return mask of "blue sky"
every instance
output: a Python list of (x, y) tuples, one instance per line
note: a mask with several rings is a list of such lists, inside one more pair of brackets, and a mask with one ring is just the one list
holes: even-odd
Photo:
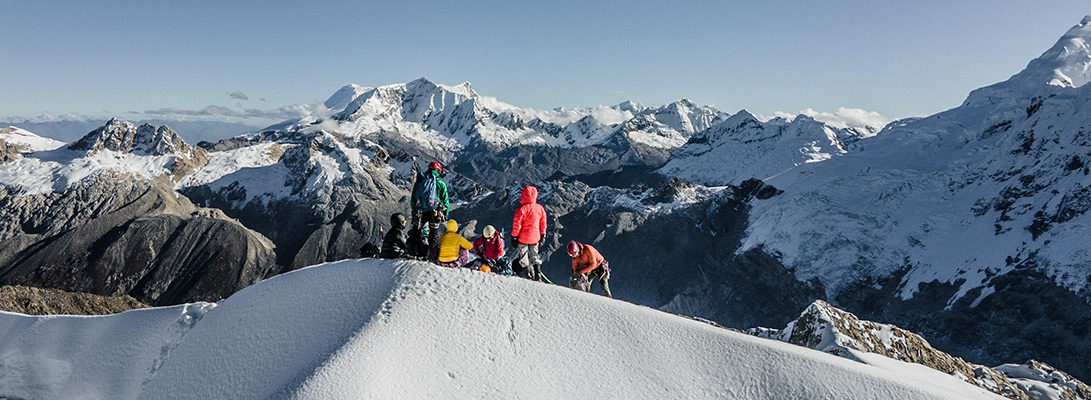
[(617, 104), (628, 99), (653, 106), (684, 98), (732, 112), (744, 108), (762, 115), (808, 109), (831, 113), (842, 107), (872, 110), (890, 118), (932, 114), (958, 105), (970, 90), (1003, 80), (1021, 70), (1091, 10), (1086, 1), (752, 1), (585, 1), (524, 2), (510, 1), (448, 2), (126, 1), (0, 1), (0, 59), (0, 119), (69, 114), (140, 119), (145, 111), (161, 110), (164, 116), (236, 115), (228, 119), (260, 125), (291, 113), (289, 106), (321, 101), (349, 82), (371, 87), (422, 78), (453, 85), (468, 80), (479, 93), (519, 106), (543, 109)]

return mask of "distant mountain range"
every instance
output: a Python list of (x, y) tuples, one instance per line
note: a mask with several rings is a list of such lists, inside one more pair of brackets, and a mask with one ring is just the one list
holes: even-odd
[[(136, 124), (168, 125), (179, 132), (190, 142), (209, 141), (216, 141), (244, 133), (258, 131), (260, 127), (237, 122), (205, 121), (187, 121), (152, 119), (135, 121)], [(89, 132), (102, 126), (109, 118), (96, 119), (84, 118), (67, 118), (50, 121), (38, 121), (22, 120), (0, 121), (0, 127), (16, 126), (46, 137), (66, 142), (70, 142), (80, 139)]]

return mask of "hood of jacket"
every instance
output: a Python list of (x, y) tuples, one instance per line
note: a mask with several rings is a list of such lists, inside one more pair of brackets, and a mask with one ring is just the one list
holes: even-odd
[(458, 225), (456, 221), (454, 220), (448, 220), (446, 223), (447, 232), (453, 233), (457, 233), (458, 229)]
[(535, 186), (526, 186), (521, 193), (520, 204), (531, 204), (536, 203), (538, 192)]
[(406, 226), (406, 221), (404, 215), (400, 213), (395, 213), (390, 217), (390, 221), (392, 229), (404, 229)]

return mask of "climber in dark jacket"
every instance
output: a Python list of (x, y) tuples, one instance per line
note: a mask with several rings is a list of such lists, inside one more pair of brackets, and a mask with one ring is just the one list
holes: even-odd
[(391, 228), (384, 237), (379, 257), (389, 259), (401, 258), (407, 256), (407, 236), (406, 232), (407, 222), (405, 216), (400, 213), (395, 213), (390, 218)]

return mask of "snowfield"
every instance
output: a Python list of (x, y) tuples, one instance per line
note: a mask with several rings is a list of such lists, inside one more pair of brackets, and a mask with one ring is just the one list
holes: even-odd
[(753, 337), (652, 309), (560, 287), (468, 270), (448, 270), (413, 261), (344, 260), (280, 275), (252, 286), (217, 304), (203, 303), (131, 311), (106, 317), (0, 315), (0, 398), (235, 398), (617, 398), (621, 399), (712, 398), (779, 399), (804, 398), (868, 399), (993, 399), (1000, 398), (943, 373), (881, 357), (870, 365), (777, 341)]
[(0, 128), (0, 139), (10, 144), (16, 145), (21, 147), (23, 153), (53, 150), (65, 145), (65, 143), (57, 140), (40, 136), (21, 128), (10, 126), (6, 128)]

